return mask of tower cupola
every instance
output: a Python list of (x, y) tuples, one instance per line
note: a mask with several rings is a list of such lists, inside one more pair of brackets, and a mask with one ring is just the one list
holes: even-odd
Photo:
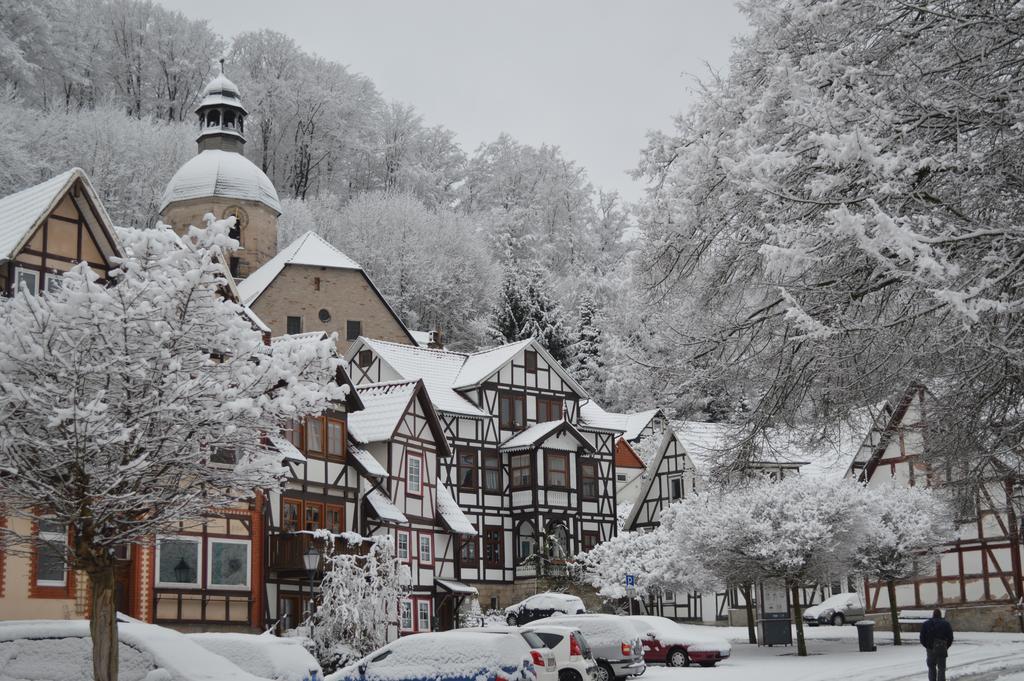
[(195, 111), (199, 119), (200, 131), (197, 139), (199, 152), (211, 149), (243, 153), (245, 141), (244, 134), (244, 122), (248, 112), (241, 104), (238, 87), (224, 74), (224, 60), (221, 59), (218, 75), (203, 89), (202, 99)]

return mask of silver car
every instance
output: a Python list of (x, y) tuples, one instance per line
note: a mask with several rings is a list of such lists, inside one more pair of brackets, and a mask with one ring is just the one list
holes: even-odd
[(864, 601), (858, 593), (839, 593), (828, 598), (817, 605), (806, 608), (803, 613), (803, 621), (810, 626), (829, 624), (836, 626), (855, 622), (864, 617), (865, 613)]
[(572, 627), (582, 632), (591, 649), (597, 668), (593, 678), (597, 681), (615, 681), (643, 674), (646, 669), (642, 642), (635, 628), (624, 618), (615, 615), (601, 614), (582, 614), (547, 617), (536, 621), (536, 625), (554, 625)]

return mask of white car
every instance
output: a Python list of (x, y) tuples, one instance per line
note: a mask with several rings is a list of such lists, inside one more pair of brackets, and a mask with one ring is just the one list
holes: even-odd
[[(92, 646), (88, 620), (32, 620), (0, 622), (0, 677), (38, 681), (92, 681)], [(268, 681), (263, 677), (254, 676), (223, 657), (207, 650), (177, 631), (136, 621), (118, 622), (119, 681), (212, 681), (223, 679), (234, 681)]]
[(803, 621), (812, 627), (821, 624), (830, 624), (836, 626), (855, 622), (864, 617), (865, 613), (865, 608), (863, 600), (859, 594), (851, 592), (836, 594), (826, 599), (817, 605), (808, 607), (803, 612)]
[(322, 681), (323, 675), (321, 668), (315, 657), (306, 650), (300, 638), (283, 638), (268, 634), (220, 633), (195, 633), (186, 635), (188, 639), (197, 643), (204, 648), (231, 661), (244, 671), (278, 681)]
[(463, 628), (455, 631), (489, 634), (494, 635), (520, 635), (531, 649), (531, 655), (535, 673), (538, 681), (560, 681), (560, 666), (554, 652), (543, 638), (534, 631), (525, 627), (513, 627), (493, 624), (489, 626)]
[(542, 618), (557, 615), (571, 615), (582, 614), (586, 612), (585, 604), (579, 597), (568, 594), (553, 592), (544, 592), (529, 597), (505, 609), (506, 621), (508, 625), (513, 626), (523, 625)]
[(596, 677), (598, 668), (586, 639), (580, 630), (574, 627), (551, 625), (536, 622), (522, 628), (534, 632), (554, 654), (559, 681), (590, 681)]

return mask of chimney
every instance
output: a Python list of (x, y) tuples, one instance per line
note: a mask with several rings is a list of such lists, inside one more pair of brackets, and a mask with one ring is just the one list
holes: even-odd
[(427, 347), (433, 349), (444, 349), (444, 338), (443, 333), (439, 328), (429, 332), (429, 339)]

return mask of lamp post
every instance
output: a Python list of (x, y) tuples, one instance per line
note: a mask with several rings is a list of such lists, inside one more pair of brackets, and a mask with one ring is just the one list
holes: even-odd
[(309, 546), (303, 555), (303, 561), (309, 577), (309, 585), (310, 589), (308, 610), (309, 616), (310, 637), (312, 637), (313, 622), (312, 618), (313, 612), (314, 590), (314, 575), (320, 560), (320, 555), (311, 541)]
[(185, 583), (191, 581), (189, 578), (191, 573), (191, 569), (185, 561), (183, 557), (181, 557), (173, 569), (173, 571), (176, 582), (181, 583)]

